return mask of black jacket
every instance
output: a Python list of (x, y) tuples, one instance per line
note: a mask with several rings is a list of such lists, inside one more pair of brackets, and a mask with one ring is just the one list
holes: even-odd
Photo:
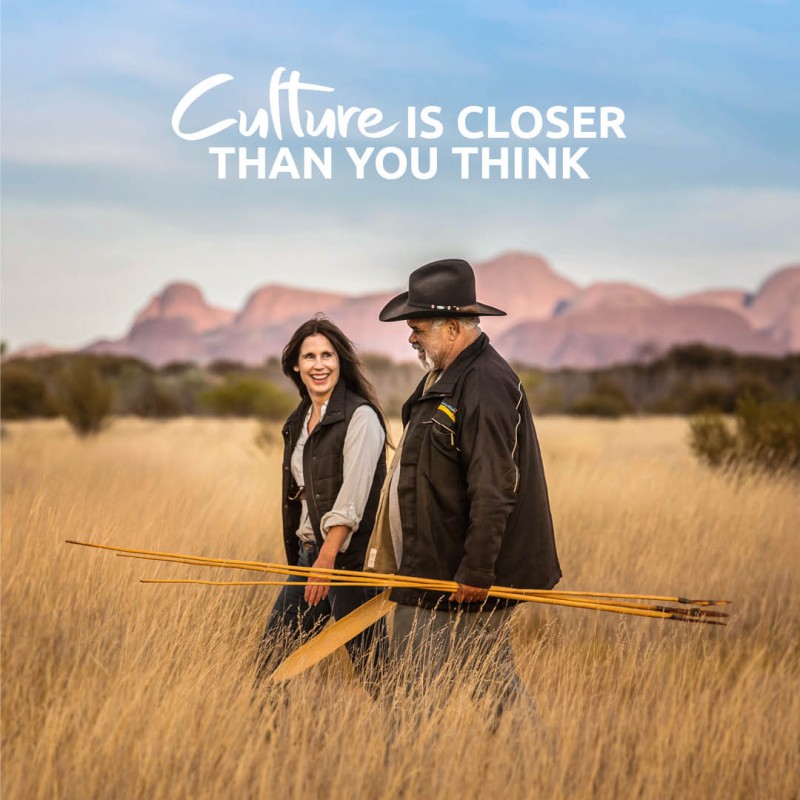
[[(320, 528), (321, 519), (334, 505), (343, 480), (343, 456), (346, 433), (353, 414), (358, 407), (366, 404), (372, 406), (383, 426), (383, 419), (378, 409), (347, 387), (344, 380), (339, 380), (328, 402), (325, 415), (307, 439), (303, 453), (303, 468), (305, 479), (305, 496), (314, 533), (319, 547), (323, 544)], [(287, 561), (291, 565), (297, 564), (299, 555), (299, 541), (297, 535), (301, 514), (301, 501), (295, 498), (298, 489), (291, 473), (291, 457), (311, 402), (305, 397), (287, 420), (282, 431), (284, 439), (283, 470), (283, 535)], [(354, 533), (346, 551), (336, 556), (335, 568), (360, 570), (363, 565), (366, 548), (374, 522), (382, 485), (386, 475), (385, 448), (383, 448), (378, 459), (369, 496), (359, 527)]]
[[(518, 377), (492, 346), (484, 333), (441, 374), (428, 392), (423, 394), (424, 379), (403, 407), (403, 421), (406, 431), (401, 455), (398, 495), (403, 532), (402, 575), (451, 580), (478, 587), (501, 586), (551, 589), (561, 577), (540, 450), (527, 400)], [(391, 598), (405, 604), (439, 605), (447, 595), (395, 588)]]

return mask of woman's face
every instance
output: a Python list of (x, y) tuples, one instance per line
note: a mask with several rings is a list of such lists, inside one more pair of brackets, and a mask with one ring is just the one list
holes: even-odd
[(327, 337), (321, 334), (315, 334), (305, 338), (301, 344), (298, 363), (294, 368), (298, 373), (312, 400), (323, 402), (328, 400), (340, 376), (340, 370), (339, 359), (336, 351)]

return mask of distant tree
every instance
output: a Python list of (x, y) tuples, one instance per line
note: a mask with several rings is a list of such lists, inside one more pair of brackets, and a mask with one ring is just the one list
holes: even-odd
[(165, 380), (146, 375), (138, 384), (130, 400), (126, 411), (141, 417), (156, 418), (168, 418), (182, 415), (184, 410), (177, 392)]
[(705, 380), (691, 387), (683, 398), (682, 410), (691, 414), (712, 411), (717, 411), (725, 413), (732, 413), (736, 406), (736, 392), (734, 387), (719, 381)]
[(234, 374), (227, 377), (223, 383), (208, 389), (200, 395), (201, 403), (212, 413), (225, 416), (256, 417), (271, 420), (284, 419), (296, 404), (295, 400), (272, 384), (251, 375), (238, 375)]
[(734, 364), (739, 357), (733, 352), (727, 349), (711, 347), (699, 342), (673, 346), (667, 353), (664, 358), (666, 362), (682, 369), (707, 369), (711, 367), (728, 367)]
[(549, 380), (546, 372), (542, 369), (520, 368), (517, 371), (529, 402), (531, 408), (534, 414), (540, 415), (557, 413), (564, 410), (563, 390), (561, 386)]
[(644, 364), (648, 364), (657, 360), (662, 354), (662, 349), (655, 341), (646, 341), (637, 346), (633, 358), (633, 363)]
[(78, 435), (83, 437), (99, 433), (108, 423), (113, 407), (116, 393), (114, 384), (103, 376), (93, 357), (81, 356), (70, 360), (54, 380), (52, 394), (53, 404), (66, 419)]
[(224, 359), (218, 359), (208, 365), (208, 370), (210, 374), (224, 377), (233, 374), (244, 373), (248, 370), (242, 362)]
[(190, 361), (171, 361), (160, 368), (159, 372), (163, 375), (170, 376), (179, 376), (187, 372), (195, 370), (197, 367), (195, 363)]
[(632, 414), (635, 410), (626, 393), (619, 383), (608, 377), (601, 377), (595, 383), (591, 391), (580, 400), (569, 408), (569, 412), (576, 415), (615, 418), (628, 414)]
[(737, 379), (734, 388), (734, 392), (737, 400), (742, 400), (750, 398), (761, 403), (768, 401), (774, 398), (776, 394), (775, 388), (772, 383), (762, 376), (758, 375), (745, 375)]
[(4, 364), (0, 373), (0, 394), (2, 398), (2, 418), (9, 420), (55, 416), (55, 412), (48, 393), (46, 383), (36, 370), (23, 361), (13, 360)]

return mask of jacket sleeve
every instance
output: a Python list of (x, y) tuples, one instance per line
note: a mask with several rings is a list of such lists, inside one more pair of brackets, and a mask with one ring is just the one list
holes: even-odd
[(509, 518), (515, 506), (519, 480), (518, 457), (518, 439), (524, 405), (521, 385), (480, 386), (467, 387), (461, 409), (460, 446), (469, 506), (469, 518), (464, 547), (464, 555), (455, 576), (457, 583), (480, 587), (490, 587), (495, 581), (495, 566)]

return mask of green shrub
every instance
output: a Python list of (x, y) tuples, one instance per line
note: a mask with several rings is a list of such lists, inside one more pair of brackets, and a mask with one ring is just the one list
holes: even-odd
[(187, 372), (191, 372), (197, 368), (194, 362), (190, 361), (171, 361), (161, 367), (159, 371), (162, 375), (169, 376), (179, 376)]
[(775, 388), (771, 382), (759, 375), (746, 375), (737, 379), (734, 390), (737, 400), (743, 400), (747, 398), (751, 398), (761, 403), (774, 399), (776, 394)]
[(760, 403), (752, 398), (745, 398), (739, 402), (736, 413), (737, 437), (746, 459), (752, 463), (771, 469), (789, 468), (794, 469), (800, 468), (800, 400), (769, 403)]
[(690, 446), (692, 451), (697, 458), (711, 466), (727, 466), (735, 462), (736, 438), (730, 430), (723, 417), (719, 412), (706, 412), (690, 419)]
[(736, 391), (733, 387), (714, 381), (705, 381), (691, 388), (683, 398), (682, 407), (689, 414), (717, 411), (730, 414), (734, 412), (737, 398)]
[(170, 391), (173, 391), (179, 402), (183, 413), (193, 415), (201, 413), (204, 409), (202, 399), (203, 393), (212, 387), (209, 376), (201, 369), (196, 367), (178, 376), (170, 376), (169, 381)]
[(0, 395), (2, 399), (2, 418), (10, 420), (23, 419), (35, 417), (51, 417), (57, 415), (49, 396), (45, 380), (33, 369), (21, 361), (11, 361), (4, 364), (0, 373)]
[(181, 416), (184, 412), (180, 399), (173, 388), (166, 381), (146, 376), (137, 385), (125, 411), (144, 418), (168, 418)]
[(540, 369), (527, 369), (523, 368), (518, 370), (518, 374), (533, 413), (537, 415), (542, 415), (556, 413), (563, 411), (564, 407), (563, 391), (561, 386), (548, 380), (546, 373)]
[(85, 356), (71, 359), (55, 378), (52, 396), (53, 402), (59, 413), (63, 415), (79, 436), (86, 436), (99, 433), (107, 424), (114, 405), (115, 395), (115, 387), (112, 382), (104, 378), (93, 358)]
[(665, 362), (679, 369), (700, 370), (705, 370), (715, 367), (730, 367), (735, 363), (738, 356), (730, 350), (711, 347), (698, 342), (674, 346), (667, 353), (664, 358)]
[(213, 375), (223, 377), (244, 373), (246, 369), (244, 365), (240, 362), (226, 359), (217, 359), (209, 364), (207, 368), (208, 372)]
[(576, 415), (615, 418), (631, 413), (635, 410), (623, 388), (615, 381), (607, 377), (603, 377), (597, 380), (592, 390), (580, 400), (569, 408), (569, 412)]
[(760, 402), (750, 396), (737, 402), (733, 429), (719, 413), (705, 413), (690, 420), (690, 446), (695, 455), (702, 461), (712, 466), (733, 467), (744, 465), (772, 471), (800, 469), (800, 401)]
[(272, 420), (283, 420), (297, 404), (291, 397), (272, 384), (250, 375), (229, 375), (224, 382), (205, 391), (200, 395), (202, 404), (212, 413), (225, 416), (256, 417)]

